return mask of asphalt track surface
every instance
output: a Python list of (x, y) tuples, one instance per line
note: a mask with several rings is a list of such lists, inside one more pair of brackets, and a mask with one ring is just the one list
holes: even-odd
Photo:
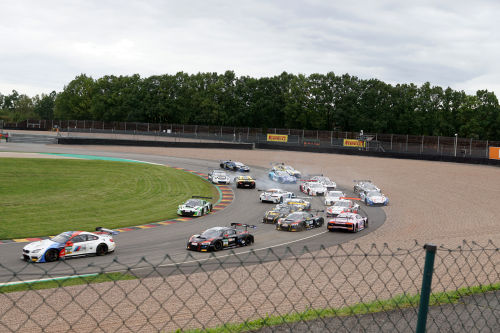
[[(9, 282), (15, 280), (28, 280), (69, 275), (132, 270), (135, 275), (148, 276), (166, 274), (187, 273), (200, 270), (200, 263), (203, 263), (203, 271), (244, 264), (251, 265), (317, 250), (323, 247), (328, 247), (354, 240), (374, 231), (384, 223), (386, 216), (382, 208), (374, 207), (366, 207), (360, 204), (364, 213), (369, 217), (369, 228), (355, 234), (344, 232), (327, 232), (326, 225), (321, 228), (300, 232), (288, 232), (276, 231), (274, 225), (261, 223), (264, 213), (275, 205), (260, 203), (258, 190), (249, 189), (236, 189), (233, 183), (234, 198), (232, 203), (224, 209), (213, 214), (183, 222), (153, 228), (123, 232), (114, 237), (118, 247), (115, 252), (102, 257), (85, 257), (62, 260), (52, 263), (33, 264), (21, 261), (22, 249), (27, 243), (10, 243), (0, 244), (0, 282)], [(230, 249), (214, 253), (200, 253), (186, 250), (186, 244), (190, 235), (199, 233), (208, 228), (216, 226), (227, 226), (232, 222), (237, 222), (256, 225), (257, 229), (251, 231), (255, 238), (253, 246)], [(145, 161), (183, 168), (205, 173), (212, 169), (219, 169), (218, 161), (199, 160), (152, 155), (95, 151), (78, 148), (78, 154), (112, 157)], [(75, 153), (73, 147), (18, 143), (3, 147), (2, 151), (22, 152)], [(256, 178), (258, 189), (274, 188), (278, 187), (295, 192), (299, 196), (306, 196), (300, 192), (297, 185), (280, 185), (267, 179), (267, 169), (252, 167), (250, 174)], [(325, 209), (321, 198), (311, 198), (312, 209)], [(351, 189), (343, 189), (350, 195), (354, 196)], [(12, 272), (18, 272), (14, 280)]]

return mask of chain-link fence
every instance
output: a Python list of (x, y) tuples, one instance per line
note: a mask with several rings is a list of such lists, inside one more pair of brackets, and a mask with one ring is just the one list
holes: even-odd
[[(230, 251), (214, 254), (187, 253), (184, 261), (174, 261), (167, 254), (163, 261), (154, 263), (145, 258), (133, 265), (123, 265), (118, 257), (108, 265), (100, 265), (97, 259), (89, 266), (96, 274), (76, 276), (75, 260), (89, 259), (74, 259), (45, 264), (27, 264), (16, 271), (0, 265), (1, 284), (0, 291), (0, 332), (164, 332), (214, 329), (213, 332), (235, 332), (250, 331), (273, 332), (338, 332), (369, 331), (414, 332), (422, 319), (429, 332), (500, 332), (500, 257), (498, 247), (491, 241), (486, 244), (466, 243), (454, 249), (438, 247), (431, 268), (432, 288), (427, 309), (425, 297), (419, 309), (420, 298), (429, 290), (424, 290), (427, 280), (422, 276), (429, 273), (429, 252), (417, 243), (406, 249), (375, 246), (343, 245), (310, 252), (305, 248), (298, 254), (289, 249), (279, 252), (273, 249), (252, 251), (237, 255)], [(74, 275), (70, 278), (60, 278), (61, 275)]]

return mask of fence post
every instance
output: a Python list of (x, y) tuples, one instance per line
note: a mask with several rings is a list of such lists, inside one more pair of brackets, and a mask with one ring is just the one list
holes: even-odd
[(426, 323), (428, 311), (433, 271), (435, 255), (437, 246), (432, 244), (425, 244), (424, 248), (426, 252), (425, 262), (420, 297), (419, 310), (418, 315), (416, 333), (424, 333), (426, 330)]
[(473, 140), (471, 137), (470, 144), (470, 150), (469, 154), (471, 157), (472, 153), (472, 140)]
[(424, 134), (422, 137), (422, 140), (420, 152), (422, 154), (423, 153), (424, 139)]
[(393, 134), (391, 134), (391, 152), (393, 149)]
[(407, 133), (406, 147), (406, 153), (408, 150), (408, 139), (409, 137)]
[(490, 157), (489, 156), (488, 141), (487, 139), (486, 141), (486, 158)]

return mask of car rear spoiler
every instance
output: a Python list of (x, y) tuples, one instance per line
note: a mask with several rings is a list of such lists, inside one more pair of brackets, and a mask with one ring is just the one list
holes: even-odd
[(238, 223), (231, 223), (231, 226), (235, 226), (244, 227), (246, 231), (249, 228), (255, 229), (258, 227), (254, 225), (253, 225)]
[(357, 201), (355, 200), (359, 201), (361, 200), (360, 198), (350, 197), (340, 197), (340, 199), (345, 200), (353, 200)]
[(113, 231), (115, 230), (108, 229), (101, 227), (96, 227), (95, 230), (99, 232), (104, 233), (111, 235), (116, 235), (120, 232), (117, 231)]

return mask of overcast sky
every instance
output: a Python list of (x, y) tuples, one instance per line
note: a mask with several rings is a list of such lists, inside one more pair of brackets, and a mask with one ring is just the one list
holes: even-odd
[(284, 71), (295, 74), (304, 74), (333, 72), (339, 75), (346, 73), (365, 79), (375, 78), (391, 84), (412, 83), (419, 85), (425, 82), (473, 94), (480, 89), (492, 90), (500, 98), (500, 0), (452, 1), (447, 0), (433, 1), (328, 1), (202, 0), (198, 1), (180, 0), (118, 0), (26, 0), (16, 1), (0, 0), (0, 93), (10, 94), (13, 89), (30, 96), (62, 90), (76, 76), (83, 73), (96, 79), (105, 75), (131, 75), (137, 73), (142, 77), (163, 74), (233, 71), (239, 76), (261, 77), (278, 75)]

